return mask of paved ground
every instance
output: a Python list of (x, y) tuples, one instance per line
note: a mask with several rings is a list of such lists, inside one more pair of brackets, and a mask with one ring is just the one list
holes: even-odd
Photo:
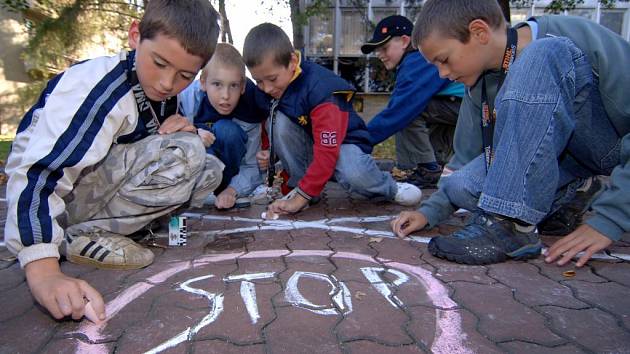
[[(86, 280), (100, 290), (108, 303), (109, 321), (98, 326), (88, 321), (55, 321), (32, 301), (21, 270), (3, 247), (0, 251), (0, 353), (147, 352), (189, 353), (466, 353), (514, 352), (519, 353), (630, 353), (630, 263), (617, 260), (591, 262), (572, 277), (562, 275), (573, 266), (561, 268), (545, 264), (541, 259), (488, 266), (461, 266), (434, 258), (426, 251), (426, 237), (450, 232), (460, 226), (464, 216), (453, 217), (445, 226), (417, 234), (414, 242), (390, 238), (388, 218), (403, 209), (387, 203), (372, 203), (351, 197), (333, 184), (328, 187), (322, 201), (297, 217), (263, 223), (259, 218), (263, 206), (220, 213), (213, 209), (189, 211), (191, 233), (187, 247), (155, 248), (156, 262), (140, 271), (104, 271), (63, 262), (63, 271)], [(620, 254), (630, 254), (630, 236), (613, 247)], [(0, 215), (4, 215), (4, 203), (0, 203)], [(554, 238), (545, 238), (546, 245), (552, 243)]]

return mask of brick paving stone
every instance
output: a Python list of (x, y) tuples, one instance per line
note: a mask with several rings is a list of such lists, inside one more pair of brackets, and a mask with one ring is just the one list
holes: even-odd
[(285, 245), (291, 250), (330, 250), (330, 247), (328, 245), (332, 240), (326, 235), (323, 237), (317, 232), (311, 229), (299, 229), (295, 230), (290, 230), (290, 234), (293, 240)]
[(264, 345), (260, 344), (256, 345), (249, 345), (241, 346), (226, 342), (217, 340), (207, 340), (205, 341), (198, 341), (194, 342), (193, 347), (192, 353), (209, 354), (265, 354)]
[[(175, 307), (171, 307), (168, 311), (158, 311), (150, 318), (144, 321), (139, 321), (134, 324), (127, 327), (117, 342), (116, 351), (122, 353), (142, 353), (157, 347), (170, 340), (196, 324), (204, 315), (203, 310), (192, 311)], [(183, 342), (172, 346), (167, 353), (187, 353), (191, 343), (184, 341)]]
[[(297, 280), (297, 291), (308, 301), (319, 306), (332, 307), (332, 300), (329, 294), (335, 286), (338, 290), (340, 286), (330, 274), (334, 271), (334, 266), (331, 262), (325, 263), (320, 263), (304, 262), (297, 260), (293, 260), (287, 264), (287, 269), (278, 275), (280, 281), (284, 290), (274, 296), (273, 300), (274, 306), (290, 306), (286, 299), (287, 282), (293, 277), (300, 277), (293, 279)], [(306, 273), (316, 273), (316, 276), (303, 275)], [(334, 284), (331, 286), (328, 280)]]
[(0, 279), (3, 279), (0, 283), (0, 295), (4, 291), (13, 288), (26, 281), (24, 273), (19, 264), (15, 263), (11, 267), (0, 269)]
[(614, 281), (623, 285), (630, 287), (630, 263), (610, 263), (598, 262), (598, 264), (593, 266), (595, 273), (609, 280)]
[[(363, 339), (371, 339), (389, 345), (401, 345), (414, 343), (412, 339), (405, 330), (405, 325), (408, 320), (408, 316), (398, 307), (391, 304), (379, 293), (374, 288), (353, 282), (347, 282), (347, 286), (351, 289), (361, 289), (365, 294), (360, 301), (353, 299), (353, 311), (345, 315), (342, 321), (336, 326), (335, 330), (341, 340), (345, 341)], [(385, 317), (388, 321), (382, 321)]]
[(544, 317), (539, 314), (532, 309), (514, 300), (510, 289), (500, 284), (484, 285), (462, 282), (454, 282), (448, 284), (456, 290), (451, 298), (475, 314), (479, 319), (479, 331), (495, 342), (514, 340), (522, 340), (551, 346), (562, 343), (562, 339), (546, 328)]
[(255, 306), (256, 312), (249, 313), (241, 293), (242, 282), (235, 282), (227, 284), (226, 289), (223, 293), (224, 298), (223, 303), (223, 310), (217, 319), (210, 325), (200, 330), (199, 335), (202, 338), (223, 338), (228, 340), (232, 343), (242, 345), (260, 343), (264, 342), (261, 330), (276, 318), (275, 309), (272, 308), (271, 298), (282, 290), (280, 284), (269, 283), (265, 281), (253, 281), (256, 299)]
[(284, 257), (284, 260), (289, 268), (296, 270), (300, 270), (305, 271), (305, 270), (317, 272), (324, 274), (334, 274), (336, 267), (333, 261), (329, 256), (314, 255), (301, 255), (294, 253)]
[(289, 230), (279, 230), (277, 231), (264, 231), (258, 232), (254, 234), (254, 242), (248, 243), (247, 248), (248, 251), (267, 250), (271, 250), (278, 249), (287, 250), (287, 246), (292, 240)]
[(369, 282), (360, 268), (371, 267), (385, 268), (384, 266), (378, 263), (368, 261), (344, 258), (340, 257), (332, 257), (331, 261), (337, 268), (331, 273), (338, 279), (342, 281), (352, 281), (369, 284)]
[(3, 299), (2, 304), (2, 311), (0, 311), (0, 324), (9, 319), (22, 316), (31, 310), (35, 305), (35, 301), (31, 295), (26, 282), (25, 282), (15, 287), (1, 293)]
[(214, 241), (207, 244), (203, 251), (203, 254), (214, 253), (224, 253), (245, 252), (247, 251), (246, 247), (247, 243), (254, 241), (251, 233), (246, 234), (232, 235), (222, 235), (217, 237)]
[(547, 347), (531, 343), (515, 341), (514, 342), (500, 343), (499, 346), (508, 352), (515, 353), (542, 354), (575, 354), (584, 353), (586, 352), (576, 346), (568, 344), (555, 347)]
[(373, 243), (369, 237), (357, 238), (352, 238), (353, 234), (342, 232), (330, 232), (330, 231), (326, 233), (331, 237), (332, 241), (329, 245), (333, 249), (338, 252), (343, 252), (358, 253), (371, 256), (375, 256), (378, 252), (370, 245)]
[(592, 283), (577, 281), (570, 281), (565, 283), (575, 290), (577, 297), (591, 304), (595, 305), (612, 313), (622, 319), (627, 329), (630, 329), (630, 288), (616, 283), (600, 283), (596, 284)]
[(398, 262), (414, 265), (422, 264), (426, 263), (421, 258), (423, 252), (427, 249), (419, 245), (419, 244), (401, 240), (384, 238), (382, 242), (372, 244), (372, 248), (377, 251), (376, 257), (383, 259), (394, 260)]
[(324, 353), (329, 354), (341, 353), (338, 340), (332, 330), (339, 319), (339, 316), (325, 316), (313, 313), (309, 311), (292, 307), (284, 307), (282, 308), (276, 308), (277, 318), (263, 329), (263, 335), (266, 341), (266, 352), (277, 354), (279, 353), (298, 354)]
[(277, 275), (283, 271), (287, 268), (284, 261), (283, 261), (282, 257), (273, 257), (269, 258), (237, 258), (238, 269), (231, 273), (230, 275), (238, 275), (247, 274), (268, 272), (272, 272)]
[(415, 345), (391, 346), (386, 346), (372, 341), (364, 340), (361, 340), (343, 344), (348, 353), (372, 353), (389, 354), (387, 353), (396, 354), (409, 354), (426, 353)]
[(576, 310), (550, 306), (541, 309), (548, 317), (554, 330), (591, 351), (601, 353), (626, 353), (630, 352), (630, 335), (627, 330), (621, 329), (618, 325), (616, 319), (610, 315), (598, 309)]
[[(428, 351), (441, 348), (433, 348), (433, 344), (440, 345), (435, 343), (436, 329), (436, 316), (440, 313), (445, 313), (447, 312), (459, 314), (461, 321), (461, 333), (455, 333), (456, 338), (461, 339), (461, 343), (463, 347), (475, 353), (480, 353), (489, 354), (503, 352), (494, 343), (490, 341), (476, 330), (477, 320), (469, 311), (462, 309), (456, 309), (445, 311), (436, 312), (436, 308), (424, 306), (409, 307), (408, 311), (411, 315), (412, 319), (407, 326), (408, 330), (416, 340)], [(456, 349), (450, 348), (449, 352), (456, 352)]]
[(432, 261), (432, 265), (437, 267), (434, 276), (444, 282), (464, 281), (481, 284), (492, 284), (497, 282), (487, 275), (487, 267), (483, 266), (479, 266), (463, 265), (455, 263), (438, 260), (430, 255)]
[(570, 308), (585, 308), (589, 306), (575, 298), (570, 288), (557, 282), (551, 280), (540, 274), (536, 266), (523, 262), (508, 262), (489, 266), (489, 275), (498, 280), (503, 284), (515, 290), (514, 295), (517, 300), (529, 306), (546, 305), (555, 305)]
[[(0, 353), (32, 353), (36, 352), (46, 344), (52, 337), (57, 323), (52, 317), (47, 316), (43, 316), (40, 309), (32, 307), (31, 310), (24, 313), (18, 318), (14, 318), (8, 321), (0, 320)], [(3, 304), (3, 312), (6, 308), (7, 304)]]
[[(549, 264), (545, 263), (542, 257), (537, 259), (528, 261), (528, 263), (535, 265), (540, 269), (540, 273), (555, 281), (578, 280), (592, 282), (606, 282), (607, 280), (599, 276), (593, 272), (590, 266), (585, 266), (581, 268), (577, 268), (574, 264), (570, 264), (560, 267), (554, 264)], [(576, 275), (574, 277), (568, 278), (562, 274), (566, 271), (571, 271), (575, 271)], [(590, 261), (588, 264), (592, 266), (598, 263), (600, 264), (603, 262), (596, 262)]]

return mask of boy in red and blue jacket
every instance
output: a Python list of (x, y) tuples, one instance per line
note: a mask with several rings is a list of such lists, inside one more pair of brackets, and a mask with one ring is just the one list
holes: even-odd
[(370, 198), (383, 197), (403, 205), (414, 205), (420, 201), (421, 191), (411, 184), (396, 183), (390, 174), (380, 171), (370, 154), (372, 149), (371, 138), (362, 119), (354, 111), (351, 101), (355, 90), (344, 80), (330, 71), (316, 64), (301, 60), (300, 53), (294, 50), (288, 37), (279, 27), (268, 22), (252, 28), (246, 38), (243, 51), (244, 60), (259, 88), (273, 98), (275, 117), (270, 132), (275, 151), (290, 175), (289, 186), (294, 188), (290, 196), (276, 201), (270, 205), (269, 210), (278, 214), (294, 213), (303, 209), (312, 198), (319, 196), (328, 180), (333, 178), (346, 189)]

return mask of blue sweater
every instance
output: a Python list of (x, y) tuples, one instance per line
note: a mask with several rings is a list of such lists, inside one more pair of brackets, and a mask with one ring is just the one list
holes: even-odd
[(457, 83), (453, 83), (449, 80), (440, 78), (436, 67), (428, 62), (417, 50), (404, 55), (396, 72), (396, 82), (387, 107), (372, 119), (367, 126), (371, 136), (371, 143), (375, 145), (385, 140), (407, 126), (424, 111), (429, 101), (435, 96), (439, 94), (462, 97), (464, 93), (464, 85)]

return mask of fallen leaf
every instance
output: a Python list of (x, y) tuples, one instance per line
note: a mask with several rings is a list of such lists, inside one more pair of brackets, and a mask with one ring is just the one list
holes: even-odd
[(359, 291), (358, 290), (355, 294), (355, 299), (360, 300), (362, 300), (367, 294), (363, 292)]
[(369, 242), (374, 242), (379, 243), (383, 241), (383, 238), (375, 237), (371, 237), (369, 240)]
[(563, 272), (562, 275), (567, 278), (571, 278), (576, 276), (576, 271), (574, 270), (570, 270)]

